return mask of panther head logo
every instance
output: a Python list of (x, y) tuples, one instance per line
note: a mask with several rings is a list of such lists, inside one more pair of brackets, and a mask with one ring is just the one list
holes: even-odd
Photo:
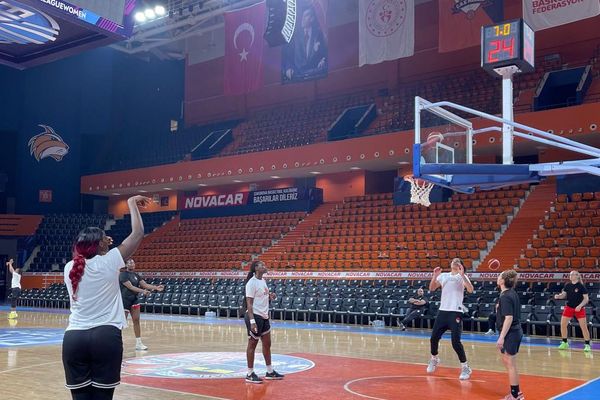
[(34, 136), (29, 140), (28, 144), (30, 148), (30, 153), (38, 162), (45, 158), (50, 157), (59, 162), (61, 161), (66, 154), (68, 154), (69, 146), (64, 141), (50, 126), (44, 125), (38, 125), (44, 129), (44, 132)]

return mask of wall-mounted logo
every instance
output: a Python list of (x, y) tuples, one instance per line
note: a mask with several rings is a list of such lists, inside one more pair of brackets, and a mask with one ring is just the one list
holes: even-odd
[(38, 162), (45, 158), (50, 157), (58, 162), (62, 160), (65, 155), (68, 154), (69, 146), (64, 141), (50, 126), (44, 125), (38, 125), (44, 129), (44, 132), (34, 136), (29, 140), (28, 145), (30, 148), (30, 153)]
[(454, 14), (462, 12), (466, 14), (468, 19), (474, 18), (476, 12), (481, 6), (485, 7), (490, 5), (493, 2), (490, 0), (456, 0), (452, 10)]
[(52, 17), (36, 9), (16, 2), (5, 0), (0, 0), (0, 44), (37, 44), (39, 45), (55, 41), (60, 31), (60, 26)]

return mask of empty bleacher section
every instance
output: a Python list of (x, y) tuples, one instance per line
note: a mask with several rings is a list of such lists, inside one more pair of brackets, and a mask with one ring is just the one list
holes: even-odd
[(372, 96), (367, 92), (330, 99), (319, 100), (312, 103), (289, 105), (259, 112), (254, 117), (243, 123), (234, 130), (235, 141), (223, 151), (222, 155), (241, 154), (260, 151), (274, 150), (283, 148), (294, 147), (325, 141), (327, 130), (330, 126), (347, 107), (369, 104), (373, 102)]
[(432, 204), (428, 209), (416, 205), (394, 206), (391, 193), (362, 196), (348, 198), (316, 226), (292, 244), (288, 244), (271, 263), (271, 267), (311, 270), (337, 270), (370, 269), (403, 270), (428, 269), (448, 265), (450, 259), (457, 257), (463, 258), (466, 266), (471, 267), (481, 259), (481, 252), (487, 251), (526, 194), (526, 186), (466, 195), (454, 194), (449, 202)]
[(139, 269), (150, 270), (177, 270), (240, 269), (243, 263), (250, 262), (254, 256), (259, 254), (292, 229), (306, 216), (306, 212), (281, 213), (195, 219), (183, 219), (174, 225), (169, 225), (155, 235), (146, 239), (136, 254), (135, 259)]
[[(408, 299), (414, 296), (417, 289), (427, 285), (429, 281), (409, 280), (269, 279), (270, 291), (277, 293), (277, 297), (271, 304), (271, 318), (283, 320), (326, 322), (365, 325), (381, 319), (388, 326), (395, 326), (407, 313), (410, 307)], [(164, 292), (139, 297), (143, 312), (152, 313), (203, 315), (208, 311), (214, 311), (218, 317), (239, 317), (244, 291), (243, 279), (187, 278), (149, 278), (148, 282), (165, 285)], [(527, 334), (559, 335), (560, 318), (565, 300), (553, 300), (553, 295), (561, 291), (564, 282), (521, 282), (515, 287), (521, 301), (521, 324)], [(465, 295), (464, 304), (468, 311), (463, 319), (464, 330), (483, 332), (489, 328), (487, 317), (494, 308), (498, 293), (495, 282), (474, 280), (475, 293)], [(19, 301), (21, 306), (63, 308), (68, 307), (69, 297), (63, 284), (54, 284), (45, 289), (24, 289)], [(590, 295), (590, 302), (586, 309), (591, 336), (597, 340), (600, 326), (600, 285), (596, 282), (588, 282), (586, 286)], [(431, 303), (424, 316), (414, 321), (413, 326), (431, 328), (431, 323), (439, 307), (440, 291), (426, 294)], [(570, 329), (576, 330), (575, 325), (570, 325)]]
[(36, 236), (37, 243), (40, 247), (40, 250), (29, 267), (28, 272), (40, 272), (56, 270), (61, 270), (65, 263), (72, 258), (72, 247), (75, 239), (79, 231), (87, 227), (97, 227), (104, 228), (108, 219), (108, 215), (78, 214), (52, 214), (45, 216), (37, 231)]
[[(178, 130), (172, 133), (165, 129), (157, 133), (145, 135), (134, 135), (123, 139), (117, 147), (112, 143), (104, 143), (99, 145), (111, 152), (108, 156), (96, 160), (95, 172), (139, 168), (172, 163), (183, 161), (192, 150), (214, 131), (231, 129), (237, 125), (238, 121), (226, 121), (224, 122), (201, 126), (195, 126)], [(140, 146), (139, 140), (143, 141), (144, 145)], [(94, 152), (99, 149), (93, 148)]]
[[(142, 217), (144, 224), (145, 233), (147, 234), (152, 232), (157, 228), (161, 227), (165, 223), (170, 220), (176, 215), (177, 211), (162, 211), (164, 212), (142, 213)], [(116, 221), (106, 233), (107, 235), (112, 237), (114, 243), (118, 245), (131, 233), (131, 214), (126, 214), (123, 218)]]
[(518, 268), (536, 270), (565, 270), (572, 269), (584, 271), (597, 271), (600, 259), (600, 192), (587, 192), (585, 193), (561, 194), (556, 197), (555, 203), (539, 226), (530, 242), (518, 261)]

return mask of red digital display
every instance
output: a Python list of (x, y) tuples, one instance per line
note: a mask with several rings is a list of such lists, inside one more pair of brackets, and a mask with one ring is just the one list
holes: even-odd
[(514, 20), (494, 25), (486, 26), (482, 28), (482, 49), (481, 57), (482, 67), (493, 73), (494, 69), (513, 65), (518, 67), (523, 72), (533, 70), (534, 50), (534, 32), (521, 20)]
[(487, 63), (493, 63), (498, 62), (502, 60), (510, 58), (514, 58), (515, 50), (515, 41), (513, 37), (509, 39), (500, 39), (494, 40), (489, 42), (489, 49), (487, 53)]

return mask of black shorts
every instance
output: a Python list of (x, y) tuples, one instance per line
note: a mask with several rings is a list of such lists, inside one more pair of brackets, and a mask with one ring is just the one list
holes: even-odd
[(270, 319), (265, 319), (258, 315), (254, 314), (254, 318), (256, 323), (257, 329), (256, 333), (251, 330), (250, 320), (247, 313), (246, 313), (245, 317), (245, 321), (247, 329), (248, 336), (257, 340), (261, 337), (271, 332)]
[(11, 291), (11, 308), (16, 308), (18, 299), (19, 299), (21, 293), (21, 289), (17, 287), (18, 288), (12, 288)]
[(136, 307), (140, 307), (140, 305), (137, 296), (136, 297), (130, 296), (122, 297), (124, 309), (130, 311), (131, 311), (132, 308)]
[(62, 356), (66, 379), (66, 387), (71, 390), (78, 389), (91, 385), (103, 389), (110, 389), (119, 385), (123, 350), (121, 330), (113, 326), (105, 325), (86, 330), (74, 330), (66, 331), (63, 340)]
[(504, 341), (504, 345), (500, 352), (503, 354), (507, 354), (512, 356), (516, 355), (519, 351), (521, 342), (522, 341), (523, 333), (522, 329), (515, 329), (517, 330), (512, 330), (508, 332), (506, 336)]

